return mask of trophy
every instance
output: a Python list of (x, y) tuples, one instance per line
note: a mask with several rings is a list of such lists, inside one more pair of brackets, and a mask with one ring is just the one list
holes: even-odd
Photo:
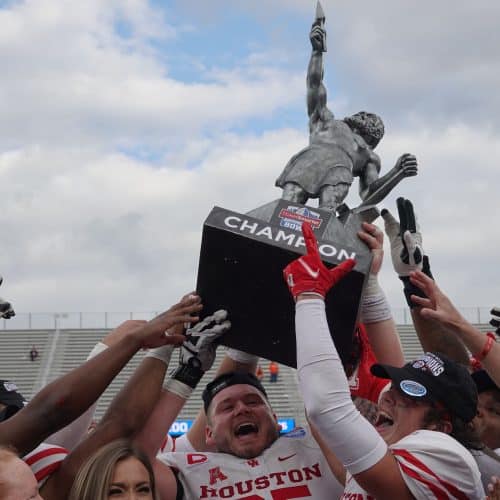
[[(381, 162), (374, 150), (384, 134), (384, 124), (379, 116), (363, 111), (339, 120), (327, 106), (327, 91), (323, 81), (323, 55), (326, 51), (325, 15), (319, 1), (310, 34), (312, 51), (307, 72), (307, 105), (310, 135), (309, 144), (290, 159), (275, 184), (282, 189), (282, 197), (243, 214), (215, 206), (204, 222), (196, 291), (202, 296), (206, 311), (225, 309), (229, 311), (232, 327), (230, 332), (221, 339), (223, 344), (291, 366), (296, 367), (296, 345), (294, 339), (294, 304), (282, 275), (283, 270), (289, 262), (306, 252), (301, 227), (303, 222), (308, 222), (314, 230), (322, 258), (327, 266), (334, 266), (349, 258), (356, 259), (356, 267), (326, 297), (327, 320), (341, 358), (345, 362), (349, 356), (361, 298), (371, 263), (371, 250), (356, 236), (363, 222), (373, 222), (379, 215), (376, 205), (404, 178), (418, 174), (415, 156), (403, 154), (390, 171), (380, 177)], [(344, 200), (355, 177), (359, 178), (360, 205), (349, 209)], [(307, 206), (308, 199), (318, 199), (318, 207)]]

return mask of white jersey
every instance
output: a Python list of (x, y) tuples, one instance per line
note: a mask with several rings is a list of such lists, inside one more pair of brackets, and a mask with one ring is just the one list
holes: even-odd
[[(404, 480), (408, 488), (416, 499), (485, 499), (485, 494), (481, 482), (480, 472), (474, 459), (469, 451), (454, 439), (445, 433), (426, 430), (417, 430), (389, 447), (397, 460)], [(350, 474), (348, 474), (343, 499), (360, 500), (373, 498), (364, 491)]]
[(251, 459), (239, 458), (226, 453), (164, 453), (157, 458), (178, 471), (178, 478), (184, 490), (183, 498), (188, 499), (225, 498), (254, 500), (303, 499), (331, 500), (340, 498), (343, 488), (333, 475), (324, 456), (309, 430), (298, 428), (280, 437), (258, 457)]
[(158, 454), (169, 452), (196, 452), (196, 451), (190, 442), (187, 436), (187, 432), (177, 437), (173, 437), (168, 434), (161, 446)]
[(491, 477), (494, 475), (500, 478), (500, 455), (498, 460), (496, 460), (481, 450), (471, 450), (471, 453), (475, 460), (477, 464), (480, 471), (483, 485), (486, 491), (487, 486), (491, 481)]
[(35, 477), (38, 482), (38, 486), (41, 487), (52, 473), (59, 468), (60, 465), (69, 453), (66, 449), (58, 446), (45, 443), (43, 443), (22, 458), (31, 469)]

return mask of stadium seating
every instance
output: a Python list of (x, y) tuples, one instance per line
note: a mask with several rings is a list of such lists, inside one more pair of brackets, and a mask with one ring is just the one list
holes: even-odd
[[(6, 379), (15, 382), (25, 397), (29, 398), (48, 382), (82, 363), (94, 345), (106, 334), (106, 330), (95, 329), (93, 330), (5, 330), (0, 332), (0, 379)], [(273, 406), (279, 418), (295, 418), (298, 423), (304, 423), (303, 405), (298, 390), (295, 370), (281, 365), (278, 382), (269, 384), (267, 371), (263, 381)], [(103, 415), (112, 398), (123, 385), (142, 358), (143, 354), (138, 352), (100, 398), (96, 414), (98, 419)], [(194, 419), (201, 405), (201, 392), (204, 385), (212, 378), (223, 355), (224, 348), (220, 348), (213, 368), (206, 374), (181, 413), (180, 419)], [(406, 359), (411, 359), (423, 352), (417, 339), (412, 325), (397, 325)], [(36, 346), (40, 355), (36, 361), (30, 361), (29, 354), (32, 345)], [(475, 325), (485, 332), (492, 328), (487, 325)], [(171, 363), (171, 369), (178, 365), (175, 353)], [(265, 360), (261, 365), (265, 368), (267, 364)]]

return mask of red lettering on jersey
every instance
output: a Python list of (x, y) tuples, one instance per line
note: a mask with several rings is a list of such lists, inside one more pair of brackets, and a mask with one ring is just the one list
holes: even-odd
[(254, 467), (259, 466), (259, 463), (257, 459), (250, 459), (252, 460), (248, 460), (247, 463), (249, 466)]
[(284, 483), (283, 477), (284, 477), (288, 474), (285, 472), (275, 472), (277, 473), (273, 473), (269, 474), (269, 477), (273, 479), (275, 478), (276, 480), (276, 484), (279, 485), (285, 484)]
[(217, 497), (217, 489), (212, 488), (208, 488), (208, 486), (203, 485), (202, 484), (201, 489), (200, 499), (211, 498)]
[(191, 453), (187, 454), (187, 463), (190, 465), (206, 462), (208, 459), (207, 455), (196, 453)]
[(270, 482), (267, 476), (262, 476), (255, 479), (255, 485), (256, 489), (264, 489), (269, 487), (270, 486)]
[(303, 471), (305, 475), (305, 479), (308, 481), (311, 481), (313, 477), (322, 477), (321, 472), (319, 467), (319, 463), (317, 463), (310, 467), (305, 467), (304, 466)]
[(211, 485), (215, 484), (218, 480), (223, 481), (227, 479), (227, 476), (223, 474), (220, 468), (221, 467), (214, 467), (216, 468), (209, 469), (209, 481), (210, 485)]

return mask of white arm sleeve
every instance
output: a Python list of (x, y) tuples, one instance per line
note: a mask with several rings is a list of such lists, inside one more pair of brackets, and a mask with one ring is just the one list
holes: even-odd
[(324, 300), (310, 299), (297, 302), (296, 309), (297, 364), (299, 385), (309, 419), (313, 422), (326, 443), (352, 475), (370, 468), (383, 458), (387, 451), (387, 445), (368, 421), (362, 417), (352, 402), (347, 380), (338, 354), (331, 338), (326, 318)]

